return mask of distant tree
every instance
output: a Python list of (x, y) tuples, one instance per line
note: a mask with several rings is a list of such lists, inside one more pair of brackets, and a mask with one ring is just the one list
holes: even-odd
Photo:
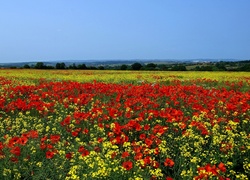
[(27, 64), (26, 63), (23, 67), (23, 68), (28, 69), (30, 69), (30, 66)]
[(123, 65), (122, 64), (120, 68), (121, 70), (125, 70), (129, 67), (128, 66), (124, 64)]
[(146, 65), (145, 69), (148, 70), (154, 70), (157, 66), (157, 65), (153, 63), (150, 63)]
[(240, 71), (244, 71), (249, 72), (250, 70), (250, 64), (246, 64), (239, 68)]
[(104, 66), (99, 66), (98, 69), (100, 70), (104, 70), (105, 69)]
[(55, 69), (55, 67), (53, 66), (45, 66), (45, 69)]
[(200, 66), (197, 66), (193, 69), (191, 70), (197, 71), (201, 71), (201, 67)]
[(149, 69), (146, 69), (146, 66), (142, 66), (139, 70), (147, 70)]
[(127, 70), (133, 70), (131, 65), (128, 65)]
[(162, 71), (168, 70), (169, 67), (167, 65), (163, 64), (160, 64), (156, 66), (160, 69), (158, 70), (164, 70)]
[(35, 66), (33, 67), (36, 69), (45, 69), (45, 66), (43, 62), (37, 62)]
[(93, 66), (91, 66), (87, 69), (96, 70), (97, 70), (97, 67)]
[(67, 68), (72, 69), (77, 69), (77, 67), (74, 62), (73, 65), (69, 65), (69, 67)]
[(56, 63), (56, 69), (61, 69), (61, 63)]
[(84, 64), (79, 64), (77, 67), (77, 69), (88, 69), (86, 65)]
[(174, 65), (176, 66), (172, 67), (172, 71), (187, 71), (186, 66), (182, 65)]
[(106, 64), (104, 68), (107, 70), (111, 70), (112, 68), (112, 66), (107, 65)]
[(56, 63), (56, 69), (65, 69), (66, 67), (65, 63), (61, 62), (63, 63)]
[(225, 71), (228, 69), (225, 67), (225, 63), (223, 62), (218, 62), (217, 64), (216, 62), (215, 68), (216, 66), (217, 70), (221, 71)]
[(131, 65), (133, 71), (134, 70), (140, 70), (143, 66), (139, 63), (137, 62)]
[(72, 68), (73, 69), (77, 69), (77, 68), (75, 64), (76, 63), (73, 63)]
[(209, 65), (207, 66), (201, 66), (201, 71), (213, 71), (213, 66)]
[(113, 66), (112, 69), (113, 70), (120, 70), (120, 66), (116, 65), (117, 66)]

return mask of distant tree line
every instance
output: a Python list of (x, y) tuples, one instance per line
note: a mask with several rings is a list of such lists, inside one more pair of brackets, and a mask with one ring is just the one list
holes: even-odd
[(229, 62), (222, 62), (224, 61), (209, 63), (197, 63), (196, 65), (192, 63), (172, 64), (163, 64), (149, 63), (145, 64), (137, 62), (134, 63), (130, 65), (126, 64), (119, 65), (115, 66), (111, 66), (107, 65), (103, 66), (86, 66), (86, 64), (80, 64), (76, 65), (74, 62), (72, 65), (66, 66), (66, 64), (62, 62), (60, 63), (56, 63), (55, 66), (50, 65), (46, 65), (42, 62), (38, 62), (34, 65), (31, 66), (27, 64), (23, 66), (23, 68), (28, 69), (28, 68), (39, 69), (59, 69), (92, 70), (135, 70), (140, 71), (138, 70), (155, 71), (246, 71), (250, 72), (250, 60), (245, 60), (247, 61)]
[(199, 66), (199, 65), (194, 68), (190, 69), (190, 70), (197, 71), (245, 71), (249, 72), (250, 70), (250, 60), (245, 60), (247, 61), (230, 62), (225, 62), (221, 61), (216, 63), (211, 63), (204, 65)]
[(93, 66), (89, 66), (88, 68), (85, 64), (78, 64), (76, 67), (75, 63), (72, 64), (67, 67), (65, 63), (61, 62), (63, 63), (56, 63), (56, 65), (54, 66), (50, 65), (46, 65), (42, 62), (37, 62), (35, 65), (31, 66), (27, 64), (23, 66), (23, 68), (28, 69), (32, 68), (33, 69), (94, 69), (92, 70), (97, 69), (95, 70), (99, 69), (101, 70), (105, 68), (102, 66), (97, 67)]

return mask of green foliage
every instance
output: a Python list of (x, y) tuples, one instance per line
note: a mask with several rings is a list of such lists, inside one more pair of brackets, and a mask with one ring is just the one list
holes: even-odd
[(187, 71), (186, 66), (182, 65), (175, 65), (174, 68), (173, 66), (171, 70), (174, 71), (186, 71), (186, 69)]
[(131, 65), (133, 71), (134, 70), (140, 70), (142, 67), (143, 66), (139, 63), (137, 62)]
[(153, 63), (150, 63), (145, 66), (145, 70), (156, 70), (154, 69), (158, 66), (157, 65)]
[(37, 62), (34, 68), (37, 69), (45, 69), (45, 66), (43, 62)]
[(74, 62), (73, 65), (71, 65), (70, 64), (69, 69), (77, 69), (77, 68)]
[(77, 67), (77, 69), (87, 69), (87, 66), (84, 64), (79, 64)]
[[(103, 69), (110, 70), (140, 70), (153, 71), (157, 70), (164, 71), (185, 71), (189, 70), (194, 71), (241, 71), (250, 72), (250, 60), (246, 60), (244, 61), (231, 61), (227, 62), (223, 61), (215, 62), (199, 62), (195, 63), (191, 62), (164, 62), (159, 63), (161, 64), (150, 62), (146, 63), (146, 66), (142, 63), (136, 62), (131, 65), (128, 65), (132, 62), (128, 61), (110, 61), (99, 63), (92, 63), (90, 67), (85, 64), (73, 63), (67, 67), (67, 64), (63, 62), (54, 64), (55, 63), (47, 62), (46, 64), (42, 62), (38, 62), (34, 65), (24, 64), (25, 63), (11, 64), (5, 65), (2, 67), (13, 68), (23, 68), (27, 69), (31, 68), (40, 69), (84, 69), (89, 69), (96, 70), (94, 69), (105, 70)], [(119, 62), (124, 64), (119, 65)]]
[(121, 65), (120, 69), (123, 70), (127, 70), (128, 66), (124, 64), (122, 65)]
[(56, 65), (56, 69), (65, 69), (66, 66), (65, 63), (57, 63)]
[(105, 69), (104, 66), (99, 66), (98, 69), (100, 70), (104, 70)]
[(216, 63), (215, 66), (217, 69), (217, 70), (222, 71), (227, 71), (226, 67), (225, 66), (226, 63), (221, 61), (221, 62)]
[(23, 68), (28, 69), (30, 69), (30, 66), (27, 64), (23, 66)]
[(245, 71), (250, 72), (250, 63), (248, 64), (247, 64), (239, 68), (239, 71)]

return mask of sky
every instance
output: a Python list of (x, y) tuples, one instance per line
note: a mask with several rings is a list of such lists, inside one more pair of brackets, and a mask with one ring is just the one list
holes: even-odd
[(129, 0), (44, 0), (40, 1), (28, 0), (4, 0), (0, 2), (0, 63), (9, 62), (16, 62), (66, 60), (100, 60), (165, 59), (239, 59), (243, 60), (250, 59), (250, 0), (244, 0)]

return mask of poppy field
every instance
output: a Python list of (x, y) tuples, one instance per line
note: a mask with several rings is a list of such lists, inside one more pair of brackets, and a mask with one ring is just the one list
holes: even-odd
[(209, 179), (229, 180), (238, 179), (248, 179), (250, 172), (250, 75), (246, 73), (210, 72), (153, 72), (119, 71), (24, 70), (18, 70), (0, 70), (0, 179), (80, 179), (133, 179), (137, 180), (148, 179), (162, 179), (166, 180), (177, 179), (192, 179), (196, 180)]

